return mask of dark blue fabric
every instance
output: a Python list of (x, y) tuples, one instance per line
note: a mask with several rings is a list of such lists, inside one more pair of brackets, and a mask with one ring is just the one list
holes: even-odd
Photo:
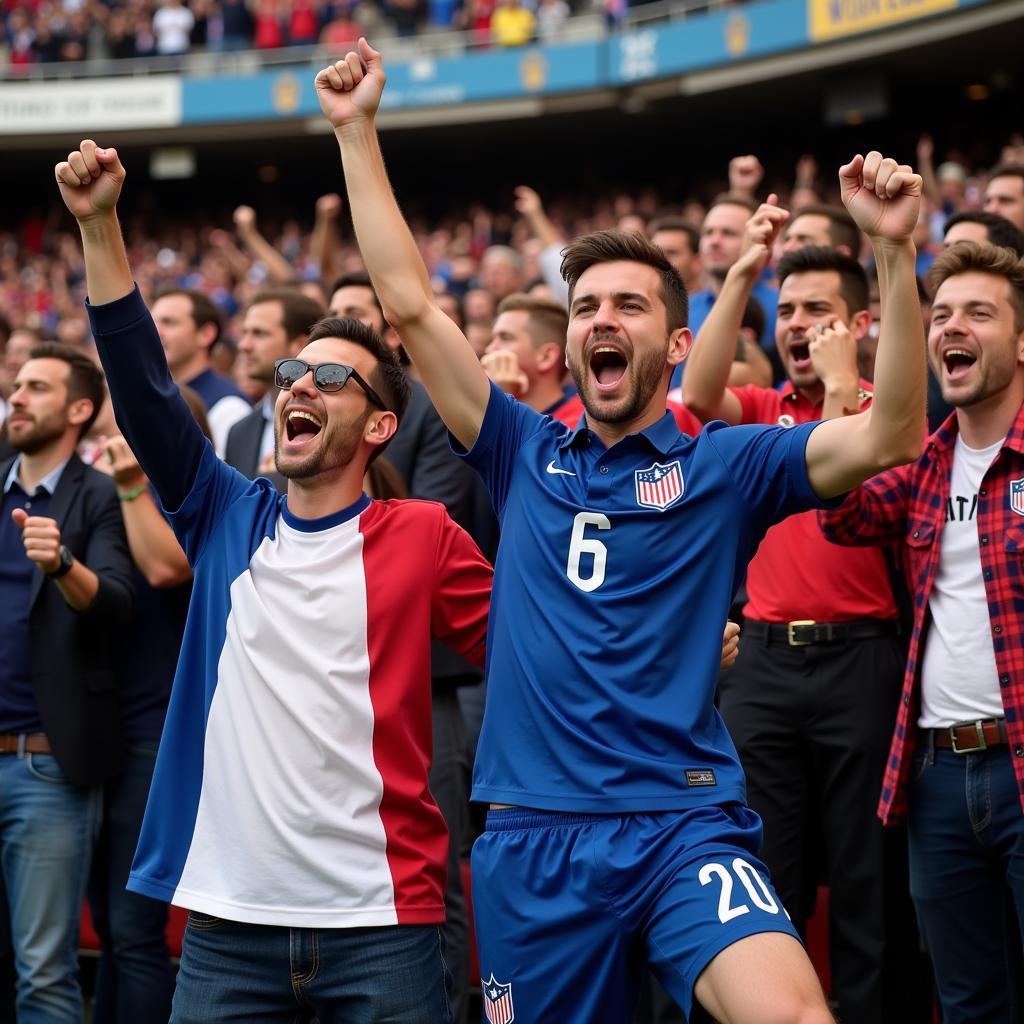
[(26, 556), (21, 532), (12, 520), (12, 510), (22, 507), (32, 516), (48, 516), (52, 496), (40, 487), (31, 499), (16, 480), (0, 504), (0, 640), (0, 733), (38, 732), (42, 729), (31, 673), (29, 619), (33, 575), (37, 566)]
[(238, 397), (248, 402), (246, 396), (231, 380), (211, 370), (207, 369), (186, 384), (200, 396), (208, 411), (220, 400), (227, 397)]

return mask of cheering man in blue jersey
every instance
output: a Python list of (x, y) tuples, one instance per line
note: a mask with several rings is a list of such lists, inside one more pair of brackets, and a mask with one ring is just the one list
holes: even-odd
[[(920, 452), (924, 427), (924, 347), (910, 236), (918, 217), (921, 178), (877, 153), (856, 157), (839, 172), (845, 204), (874, 245), (882, 289), (883, 317), (873, 409), (822, 423), (783, 427), (709, 425), (696, 439), (681, 434), (665, 408), (669, 376), (690, 348), (685, 287), (662, 253), (638, 236), (603, 231), (571, 243), (562, 262), (571, 302), (566, 357), (586, 409), (586, 424), (570, 430), (491, 387), (468, 343), (435, 301), (424, 266), (391, 192), (373, 123), (385, 81), (380, 55), (361, 39), (359, 49), (317, 74), (317, 94), (339, 142), (357, 238), (387, 318), (396, 327), (455, 443), (486, 481), (502, 524), (489, 631), (488, 701), (474, 776), (474, 798), (491, 804), (487, 828), (472, 855), (485, 1010), (489, 1020), (592, 1023), (628, 1021), (638, 964), (645, 959), (687, 1015), (696, 999), (724, 1024), (814, 1024), (832, 1020), (812, 968), (758, 858), (760, 822), (746, 807), (737, 754), (713, 705), (722, 624), (747, 562), (768, 527), (791, 513), (819, 506), (887, 466), (908, 462)], [(595, 138), (594, 157), (615, 160), (615, 138)]]

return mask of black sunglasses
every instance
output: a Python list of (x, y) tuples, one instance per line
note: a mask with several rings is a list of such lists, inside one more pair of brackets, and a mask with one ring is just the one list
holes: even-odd
[(279, 389), (288, 390), (311, 370), (314, 384), (320, 392), (331, 393), (340, 391), (351, 377), (360, 386), (370, 400), (384, 410), (388, 409), (378, 394), (353, 367), (336, 363), (309, 364), (300, 359), (291, 358), (275, 361), (275, 384)]

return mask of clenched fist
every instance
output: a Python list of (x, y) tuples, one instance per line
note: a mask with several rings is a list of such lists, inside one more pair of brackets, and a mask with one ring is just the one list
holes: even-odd
[(55, 175), (63, 202), (79, 222), (109, 216), (114, 212), (126, 174), (115, 149), (99, 148), (93, 140), (82, 140), (78, 150), (69, 153), (67, 160), (56, 164)]
[(26, 556), (38, 566), (44, 574), (55, 572), (60, 566), (61, 533), (58, 523), (52, 518), (40, 516), (31, 516), (23, 509), (15, 508), (12, 512), (12, 519), (17, 527), (21, 529)]

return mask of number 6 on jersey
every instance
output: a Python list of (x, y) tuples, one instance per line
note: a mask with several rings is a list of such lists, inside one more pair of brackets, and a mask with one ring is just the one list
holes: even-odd
[[(566, 574), (569, 580), (582, 591), (589, 593), (600, 587), (605, 579), (607, 556), (607, 548), (600, 540), (584, 537), (587, 526), (593, 526), (600, 530), (611, 530), (610, 520), (604, 514), (591, 512), (580, 512), (575, 517), (572, 530)], [(588, 554), (593, 559), (589, 577), (582, 577), (580, 571), (581, 557)]]

